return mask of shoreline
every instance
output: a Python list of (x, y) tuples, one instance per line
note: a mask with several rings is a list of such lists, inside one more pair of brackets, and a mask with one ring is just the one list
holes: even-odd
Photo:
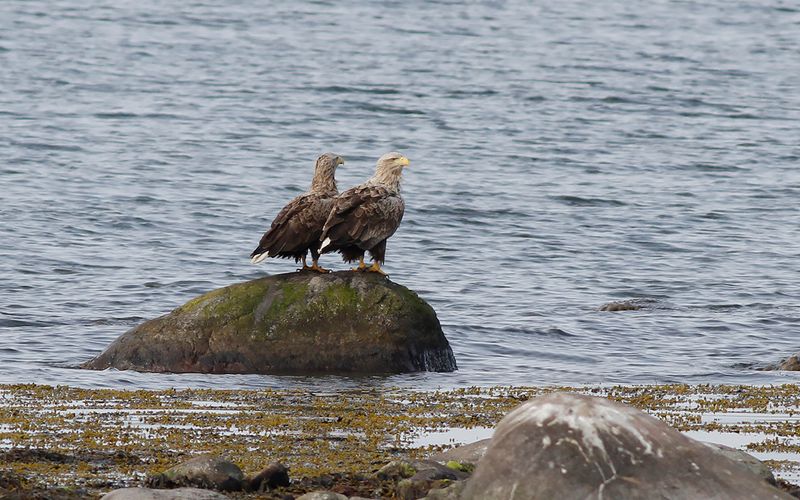
[[(797, 484), (800, 480), (800, 386), (680, 385), (570, 387), (483, 387), (421, 392), (404, 389), (366, 389), (325, 392), (301, 390), (220, 390), (216, 389), (144, 390), (87, 389), (32, 385), (0, 385), (0, 493), (14, 487), (32, 493), (44, 491), (54, 498), (81, 498), (97, 496), (116, 488), (145, 485), (147, 478), (197, 455), (210, 454), (228, 458), (252, 476), (274, 461), (287, 465), (297, 488), (328, 476), (352, 488), (355, 478), (370, 474), (393, 459), (424, 458), (437, 451), (489, 437), (492, 427), (509, 411), (527, 399), (546, 393), (566, 391), (608, 397), (648, 412), (696, 439), (724, 444), (747, 451), (768, 464), (778, 478)], [(265, 498), (237, 492), (232, 498)]]

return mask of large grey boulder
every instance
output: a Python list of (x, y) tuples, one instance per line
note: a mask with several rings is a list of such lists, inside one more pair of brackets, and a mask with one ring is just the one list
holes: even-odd
[(215, 290), (190, 301), (166, 315), (146, 322), (123, 334), (100, 355), (82, 366), (91, 369), (117, 368), (151, 372), (257, 373), (389, 373), (423, 371), (452, 371), (456, 369), (454, 356), (433, 309), (412, 291), (377, 274), (346, 271), (328, 274), (301, 272), (266, 277)]
[(792, 498), (767, 483), (745, 467), (728, 459), (705, 445), (685, 436), (659, 420), (631, 407), (602, 398), (564, 393), (559, 393), (536, 398), (522, 405), (504, 417), (497, 427), (486, 454), (479, 462), (462, 495), (462, 500), (486, 500), (515, 498), (536, 499), (600, 499), (604, 498), (684, 500), (709, 499), (788, 499)]
[(203, 455), (188, 460), (148, 479), (148, 485), (153, 487), (164, 488), (183, 486), (188, 486), (226, 491), (238, 491), (244, 488), (244, 475), (240, 468), (231, 462), (221, 458), (209, 455)]
[(225, 500), (230, 497), (211, 491), (195, 488), (161, 489), (133, 488), (124, 488), (110, 492), (102, 497), (101, 500)]

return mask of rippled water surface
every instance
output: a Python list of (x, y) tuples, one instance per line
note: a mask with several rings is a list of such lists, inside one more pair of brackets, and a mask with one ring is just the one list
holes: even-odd
[[(796, 382), (799, 375), (753, 370), (800, 349), (800, 120), (800, 8), (796, 2), (773, 0), (690, 2), (677, 1), (451, 2), (284, 1), (106, 2), (2, 0), (0, 12), (0, 381), (156, 388), (173, 386), (250, 387), (396, 385), (425, 388), (473, 385), (686, 382)], [(95, 355), (125, 330), (212, 288), (296, 268), (285, 260), (252, 267), (247, 258), (267, 224), (285, 202), (308, 186), (315, 156), (330, 149), (348, 158), (338, 177), (343, 188), (364, 180), (383, 151), (401, 150), (413, 161), (403, 180), (407, 209), (403, 226), (389, 242), (386, 268), (394, 280), (416, 290), (435, 307), (459, 362), (459, 372), (361, 379), (137, 374), (133, 372), (90, 372), (69, 368)], [(598, 312), (602, 303), (631, 298), (652, 300), (647, 310), (618, 313)], [(344, 267), (331, 256), (323, 264)]]

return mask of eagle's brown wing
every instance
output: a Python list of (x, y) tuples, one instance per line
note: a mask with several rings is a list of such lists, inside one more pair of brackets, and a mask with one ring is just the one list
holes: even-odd
[(342, 193), (336, 200), (324, 226), (322, 233), (323, 247), (320, 251), (327, 252), (350, 246), (356, 246), (365, 250), (370, 249), (393, 235), (399, 226), (404, 213), (404, 201), (400, 195), (377, 185), (356, 186)]
[(272, 257), (276, 256), (294, 258), (298, 260), (304, 257), (309, 249), (318, 245), (323, 225), (332, 205), (334, 199), (330, 196), (313, 193), (307, 193), (294, 198), (281, 210), (273, 221), (269, 230), (263, 235), (257, 248), (252, 252), (251, 257), (254, 262), (258, 262), (267, 256)]

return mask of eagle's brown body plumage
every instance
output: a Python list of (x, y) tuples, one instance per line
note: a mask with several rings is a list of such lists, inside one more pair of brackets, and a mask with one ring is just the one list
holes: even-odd
[(324, 224), (338, 194), (335, 178), (336, 167), (344, 162), (341, 157), (332, 153), (325, 153), (317, 159), (314, 175), (310, 190), (294, 198), (279, 212), (251, 255), (251, 261), (256, 264), (268, 257), (293, 258), (297, 262), (303, 260), (304, 264), (308, 252), (310, 251), (315, 265), (319, 255), (319, 246)]
[(386, 153), (378, 162), (375, 175), (368, 181), (347, 190), (337, 197), (322, 231), (322, 243), (320, 253), (339, 251), (346, 262), (361, 260), (362, 270), (364, 253), (368, 251), (375, 262), (372, 269), (381, 273), (379, 264), (385, 261), (386, 240), (394, 234), (402, 221), (405, 205), (400, 193), (400, 180), (403, 166), (408, 165), (408, 160), (398, 153)]

